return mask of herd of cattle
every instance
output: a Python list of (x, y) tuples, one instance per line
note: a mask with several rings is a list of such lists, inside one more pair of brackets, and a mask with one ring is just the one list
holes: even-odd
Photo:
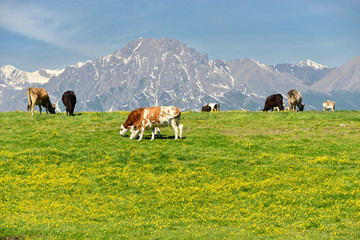
[[(291, 90), (287, 93), (287, 96), (289, 107), (285, 107), (285, 111), (304, 111), (305, 104), (302, 103), (302, 96), (301, 94), (298, 90), (295, 89)], [(265, 105), (262, 111), (269, 111), (267, 110), (276, 111), (284, 111), (285, 102), (284, 104), (283, 99), (283, 98), (281, 94), (275, 94), (268, 97), (267, 98), (265, 102)], [(336, 102), (327, 100), (328, 101), (323, 102), (323, 110), (330, 110), (335, 111), (335, 103)]]
[[(151, 130), (152, 134), (151, 140), (153, 140), (156, 134), (160, 137), (160, 127), (171, 126), (174, 130), (176, 140), (178, 137), (182, 138), (182, 134), (183, 126), (180, 122), (181, 111), (177, 107), (171, 106), (158, 106), (156, 107), (140, 108), (132, 111), (129, 115), (125, 123), (121, 125), (120, 135), (125, 135), (128, 130), (130, 130), (130, 139), (135, 139), (140, 133), (139, 141), (141, 141), (146, 130)], [(55, 114), (55, 104), (51, 104), (48, 93), (45, 89), (30, 87), (27, 91), (28, 102), (27, 111), (31, 111), (33, 117), (35, 105), (39, 105), (40, 115), (43, 108), (40, 107), (45, 107), (47, 113)], [(303, 111), (305, 104), (302, 103), (302, 94), (297, 90), (295, 89), (288, 92), (287, 96), (289, 107), (285, 108), (286, 111)], [(284, 108), (285, 104), (281, 94), (274, 94), (266, 98), (265, 105), (262, 111), (284, 111)], [(65, 91), (62, 96), (62, 101), (66, 109), (67, 115), (73, 116), (76, 103), (76, 97), (74, 91)], [(202, 107), (202, 112), (220, 111), (220, 105), (216, 103), (208, 103)], [(335, 102), (327, 100), (323, 104), (323, 110), (330, 110), (335, 111)]]
[[(33, 117), (35, 105), (39, 105), (40, 115), (42, 111), (42, 106), (45, 107), (47, 113), (50, 112), (51, 114), (55, 114), (55, 104), (51, 104), (49, 97), (49, 96), (46, 90), (42, 88), (38, 88), (30, 87), (27, 90), (27, 94), (28, 102), (27, 111), (31, 111), (31, 114)], [(62, 101), (66, 108), (66, 112), (68, 116), (69, 115), (73, 116), (76, 102), (76, 97), (74, 92), (72, 91), (66, 91), (68, 92), (64, 92), (62, 97)]]

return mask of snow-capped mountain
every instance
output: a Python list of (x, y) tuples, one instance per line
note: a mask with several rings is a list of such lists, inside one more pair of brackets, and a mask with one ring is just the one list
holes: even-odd
[(9, 65), (6, 65), (0, 68), (0, 86), (4, 87), (8, 87), (21, 90), (28, 85), (37, 84), (44, 84), (49, 81), (51, 77), (57, 76), (62, 73), (64, 69), (51, 70), (45, 69), (41, 69), (34, 72), (26, 72)]
[[(320, 75), (333, 69), (308, 61), (292, 65), (286, 71), (278, 65), (270, 66), (250, 58), (231, 61), (215, 60), (209, 60), (206, 54), (202, 54), (174, 39), (144, 39), (140, 38), (130, 42), (123, 48), (107, 56), (79, 63), (54, 72), (42, 70), (29, 74), (8, 66), (4, 66), (0, 76), (0, 111), (25, 110), (27, 102), (25, 89), (29, 86), (42, 86), (49, 92), (52, 102), (58, 103), (58, 109), (64, 110), (61, 100), (62, 92), (72, 90), (76, 93), (78, 101), (75, 111), (107, 111), (130, 110), (141, 107), (160, 105), (176, 105), (182, 110), (200, 110), (202, 105), (209, 102), (219, 102), (222, 110), (236, 110), (241, 109), (258, 110), (262, 109), (266, 97), (275, 93), (281, 93), (285, 97), (288, 90), (297, 89), (305, 96), (304, 101), (307, 109), (320, 109), (322, 103), (314, 102), (313, 99), (326, 100), (329, 96), (319, 90), (313, 90), (309, 81), (317, 81), (321, 79)], [(300, 71), (307, 72), (304, 76), (310, 76), (309, 72), (319, 74), (319, 76), (312, 76), (311, 80), (299, 77)]]
[(26, 72), (9, 65), (6, 65), (0, 68), (0, 111), (26, 110), (27, 101), (26, 94), (26, 89), (31, 86), (36, 86), (34, 87), (42, 86), (48, 82), (51, 78), (57, 76), (62, 73), (63, 69), (55, 70), (41, 69), (34, 72)]
[(330, 67), (319, 64), (310, 60), (305, 60), (307, 61), (300, 62), (296, 64), (279, 64), (274, 67), (280, 72), (283, 73), (287, 73), (298, 78), (306, 85), (310, 86), (314, 83), (318, 81), (333, 70), (336, 69)]
[(318, 63), (312, 61), (308, 59), (308, 60), (300, 62), (296, 64), (295, 65), (299, 67), (308, 67), (312, 68), (316, 70), (325, 69), (332, 69), (328, 66), (322, 65)]

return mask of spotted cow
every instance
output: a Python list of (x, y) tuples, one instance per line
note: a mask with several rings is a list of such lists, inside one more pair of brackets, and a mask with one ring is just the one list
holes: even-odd
[(330, 111), (328, 110), (332, 109), (330, 110), (335, 111), (335, 103), (336, 102), (332, 101), (326, 100), (328, 101), (323, 102), (323, 108), (324, 112), (326, 110)]
[(156, 133), (157, 128), (167, 126), (172, 126), (174, 130), (175, 134), (175, 139), (179, 137), (182, 138), (182, 132), (183, 126), (180, 122), (180, 118), (181, 112), (177, 107), (171, 106), (158, 106), (156, 107), (142, 108), (134, 110), (130, 113), (125, 123), (121, 125), (120, 135), (124, 135), (130, 128), (130, 139), (135, 139), (140, 132), (139, 142), (141, 141), (145, 130), (152, 129), (152, 136), (151, 140), (153, 140)]

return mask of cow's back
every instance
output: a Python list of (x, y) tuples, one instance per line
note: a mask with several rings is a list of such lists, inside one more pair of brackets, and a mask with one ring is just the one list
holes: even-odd
[(302, 97), (300, 92), (295, 89), (293, 90), (292, 90), (287, 93), (288, 101), (295, 105), (298, 105), (302, 103)]
[(72, 91), (67, 91), (63, 93), (62, 100), (63, 104), (65, 105), (67, 114), (73, 115), (73, 113), (76, 103), (76, 96), (74, 92)]
[(30, 100), (33, 104), (37, 105), (41, 105), (45, 107), (45, 106), (49, 101), (49, 96), (46, 90), (42, 88), (39, 88), (29, 87), (27, 91), (27, 94), (29, 98), (30, 96)]
[(69, 106), (69, 93), (68, 92), (64, 92), (62, 96), (62, 101), (66, 108), (67, 107)]
[(174, 121), (180, 121), (180, 118), (181, 112), (177, 107), (171, 106), (164, 106), (166, 107), (160, 106), (155, 107), (145, 108), (142, 114), (142, 118), (141, 121), (148, 122), (150, 128), (155, 127), (159, 127), (168, 126), (172, 120), (177, 119)]
[(140, 109), (136, 109), (132, 111), (131, 111), (126, 120), (124, 124), (123, 124), (126, 129), (131, 126), (133, 126), (138, 129), (141, 127), (141, 122), (142, 114), (144, 110), (144, 108), (138, 108)]

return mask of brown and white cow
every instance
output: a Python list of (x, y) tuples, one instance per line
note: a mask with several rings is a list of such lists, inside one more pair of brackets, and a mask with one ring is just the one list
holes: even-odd
[(51, 114), (55, 114), (55, 104), (51, 104), (49, 97), (49, 96), (46, 90), (42, 88), (39, 88), (29, 87), (27, 91), (28, 102), (27, 111), (31, 110), (31, 114), (33, 117), (35, 105), (39, 105), (40, 115), (42, 111), (42, 110), (41, 106), (45, 107), (47, 113), (50, 112)]
[(300, 92), (297, 90), (295, 89), (288, 92), (287, 95), (290, 111), (296, 111), (296, 106), (298, 106), (299, 110), (299, 111), (303, 111), (304, 109), (305, 104), (302, 104), (302, 96)]
[(323, 103), (323, 108), (324, 112), (326, 110), (330, 111), (328, 110), (332, 109), (330, 110), (335, 111), (335, 102), (333, 101), (328, 100), (324, 102)]
[(181, 112), (177, 107), (171, 106), (158, 106), (156, 107), (142, 108), (134, 110), (130, 113), (125, 123), (121, 125), (120, 135), (124, 135), (129, 128), (131, 133), (130, 139), (134, 139), (140, 132), (139, 142), (141, 141), (145, 130), (152, 129), (152, 136), (151, 140), (153, 140), (156, 133), (157, 128), (171, 125), (173, 127), (175, 134), (175, 139), (179, 137), (182, 138), (182, 132), (183, 126), (180, 122), (180, 118)]

